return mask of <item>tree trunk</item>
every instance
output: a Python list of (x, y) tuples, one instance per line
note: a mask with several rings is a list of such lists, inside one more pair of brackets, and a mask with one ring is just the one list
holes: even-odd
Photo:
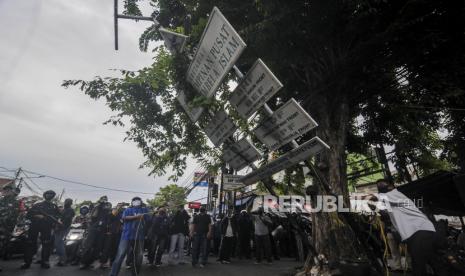
[[(325, 180), (330, 189), (329, 193), (337, 196), (342, 195), (344, 198), (344, 206), (349, 208), (349, 203), (347, 180), (346, 165), (346, 139), (350, 121), (348, 99), (341, 93), (338, 99), (328, 99), (324, 102), (318, 102), (320, 108), (312, 111), (319, 125), (318, 130), (318, 136), (330, 146), (330, 149), (322, 153), (317, 164), (320, 177), (314, 178), (314, 184), (319, 186), (319, 195), (327, 194), (322, 184)], [(313, 226), (313, 236), (315, 251), (320, 255), (322, 254), (329, 263), (336, 263), (342, 260), (355, 260), (366, 259), (363, 249), (360, 247), (353, 231), (347, 223), (344, 214), (336, 212), (318, 212), (312, 214)], [(307, 273), (310, 268), (306, 267)]]

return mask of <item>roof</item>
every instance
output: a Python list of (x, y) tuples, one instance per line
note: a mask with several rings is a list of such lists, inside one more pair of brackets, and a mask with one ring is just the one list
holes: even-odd
[(1, 188), (7, 184), (8, 184), (13, 181), (14, 181), (14, 179), (4, 178), (0, 178), (0, 188)]
[(428, 208), (424, 211), (436, 214), (441, 214), (451, 216), (465, 216), (465, 175), (452, 172), (442, 171), (437, 172), (404, 185), (398, 187), (397, 189), (412, 199), (422, 199), (424, 207)]

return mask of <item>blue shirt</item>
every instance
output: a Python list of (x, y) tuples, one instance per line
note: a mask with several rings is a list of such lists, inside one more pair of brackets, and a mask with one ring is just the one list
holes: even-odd
[[(144, 229), (146, 217), (148, 215), (145, 215), (143, 220), (136, 220), (124, 221), (123, 229), (121, 239), (124, 240), (135, 240), (137, 235), (137, 240), (144, 240)], [(123, 219), (128, 216), (133, 216), (141, 214), (147, 214), (149, 209), (141, 207), (128, 207), (123, 213), (122, 217)]]

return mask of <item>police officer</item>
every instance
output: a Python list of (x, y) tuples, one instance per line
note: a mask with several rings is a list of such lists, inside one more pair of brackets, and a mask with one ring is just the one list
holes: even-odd
[(82, 256), (80, 269), (88, 269), (94, 260), (93, 256), (100, 256), (100, 264), (105, 263), (105, 258), (102, 253), (103, 253), (103, 245), (102, 241), (104, 241), (105, 235), (107, 231), (110, 217), (110, 211), (107, 207), (108, 200), (107, 196), (102, 196), (99, 200), (97, 205), (92, 209), (90, 217), (90, 224), (88, 228), (88, 234), (86, 239), (84, 242), (83, 256)]
[[(16, 197), (20, 191), (15, 185), (13, 181), (3, 186), (1, 191), (0, 206), (0, 252), (3, 253), (6, 248), (12, 232), (16, 224), (17, 219), (19, 212), (19, 203)], [(2, 271), (1, 267), (0, 271)]]
[(37, 239), (40, 234), (42, 245), (41, 267), (46, 269), (50, 268), (49, 262), (52, 246), (52, 232), (56, 224), (59, 223), (58, 218), (60, 214), (59, 210), (56, 204), (51, 201), (56, 195), (55, 191), (49, 190), (43, 193), (44, 200), (33, 205), (27, 214), (27, 218), (31, 220), (31, 223), (25, 248), (24, 263), (21, 267), (22, 269), (26, 269), (30, 268), (33, 256), (37, 250)]

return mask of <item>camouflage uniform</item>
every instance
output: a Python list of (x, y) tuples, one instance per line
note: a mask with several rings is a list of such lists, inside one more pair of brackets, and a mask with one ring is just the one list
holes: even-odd
[(11, 234), (16, 224), (17, 218), (19, 214), (19, 201), (14, 197), (16, 196), (8, 196), (6, 197), (1, 197), (0, 200), (0, 232), (4, 233), (8, 233)]
[[(0, 197), (0, 256), (3, 256), (7, 247), (8, 242), (16, 224), (19, 213), (19, 202), (16, 198), (16, 193), (11, 193), (11, 194)], [(14, 183), (7, 186), (3, 187), (3, 189), (10, 188), (15, 189)]]

